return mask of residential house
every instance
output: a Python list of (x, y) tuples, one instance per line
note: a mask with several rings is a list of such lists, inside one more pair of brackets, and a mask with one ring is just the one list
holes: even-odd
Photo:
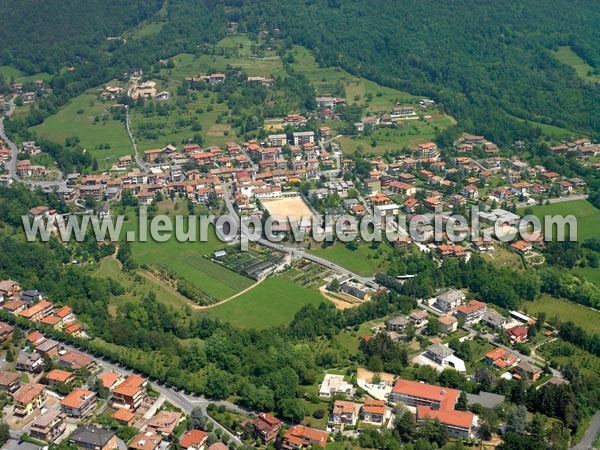
[(32, 322), (38, 322), (48, 315), (52, 314), (53, 310), (53, 304), (47, 300), (43, 300), (16, 314)]
[(43, 300), (44, 296), (45, 295), (41, 292), (37, 290), (24, 290), (26, 291), (22, 291), (20, 295), (20, 299), (28, 304), (28, 305)]
[(362, 420), (369, 423), (369, 424), (382, 425), (384, 424), (386, 414), (385, 401), (383, 400), (366, 399), (363, 405), (361, 412)]
[(162, 410), (155, 414), (147, 423), (147, 427), (156, 431), (156, 432), (164, 437), (168, 437), (172, 435), (177, 425), (181, 422), (183, 418), (182, 413), (178, 412)]
[(129, 442), (128, 446), (128, 450), (156, 450), (161, 443), (162, 437), (153, 430), (149, 429), (139, 433)]
[(109, 450), (118, 448), (118, 443), (116, 435), (114, 431), (87, 425), (82, 425), (75, 430), (69, 437), (69, 443), (74, 445), (83, 450)]
[(179, 443), (180, 447), (187, 450), (202, 450), (204, 449), (208, 439), (209, 433), (201, 430), (193, 429), (185, 432), (181, 437)]
[(471, 300), (465, 304), (459, 305), (456, 309), (455, 314), (457, 318), (462, 320), (467, 323), (475, 323), (480, 321), (483, 317), (487, 311), (487, 304), (476, 300)]
[(381, 182), (379, 178), (375, 177), (369, 177), (365, 179), (364, 179), (363, 183), (368, 194), (375, 194), (381, 191)]
[(44, 361), (42, 356), (37, 352), (28, 353), (24, 352), (20, 352), (17, 358), (17, 362), (16, 367), (18, 371), (33, 373), (41, 373), (43, 369), (44, 365)]
[(282, 440), (281, 448), (285, 450), (296, 450), (311, 446), (315, 447), (318, 446), (325, 448), (329, 437), (329, 433), (301, 425), (294, 425), (286, 432)]
[(528, 341), (528, 330), (526, 326), (518, 325), (505, 331), (512, 343), (522, 343)]
[(520, 240), (510, 244), (510, 248), (513, 250), (517, 251), (518, 253), (525, 254), (530, 252), (533, 250), (532, 243), (524, 240)]
[(270, 414), (266, 413), (259, 413), (258, 416), (252, 423), (253, 424), (256, 436), (259, 437), (264, 445), (268, 445), (275, 441), (281, 429), (282, 425), (281, 421)]
[(513, 369), (513, 373), (518, 374), (522, 378), (527, 379), (533, 382), (537, 381), (540, 377), (543, 372), (542, 369), (524, 360), (519, 362), (519, 364)]
[(482, 318), (482, 322), (492, 328), (497, 329), (503, 328), (508, 322), (508, 319), (494, 309), (488, 309)]
[(12, 340), (14, 333), (14, 328), (10, 325), (4, 322), (0, 322), (0, 343), (2, 343), (7, 342)]
[(45, 376), (44, 380), (47, 385), (51, 387), (55, 387), (56, 385), (70, 383), (74, 381), (75, 377), (73, 373), (58, 369), (53, 369)]
[(508, 351), (502, 348), (497, 347), (489, 351), (485, 355), (485, 360), (486, 364), (495, 368), (495, 369), (502, 370), (512, 366), (519, 360)]
[(447, 314), (440, 316), (438, 320), (439, 324), (439, 328), (440, 332), (445, 334), (449, 334), (457, 330), (458, 320), (454, 317), (450, 315)]
[(42, 357), (46, 357), (52, 359), (58, 357), (60, 347), (60, 343), (54, 340), (50, 339), (45, 339), (44, 341), (36, 345), (35, 346), (36, 352), (40, 353)]
[(0, 371), (0, 390), (9, 394), (14, 394), (20, 387), (20, 374), (11, 372), (4, 371)]
[(119, 408), (110, 416), (117, 421), (121, 426), (128, 426), (126, 427), (132, 426), (136, 418), (136, 414), (127, 409), (123, 408)]
[(60, 403), (61, 409), (68, 417), (81, 418), (85, 417), (91, 413), (95, 407), (97, 402), (96, 393), (91, 391), (80, 388), (76, 388), (71, 393), (64, 397)]
[(113, 390), (112, 403), (113, 407), (121, 408), (121, 407), (134, 410), (138, 408), (142, 402), (145, 395), (145, 390), (147, 383), (146, 379), (145, 379), (140, 376), (135, 374), (131, 374), (120, 384)]
[(419, 310), (414, 310), (409, 316), (410, 321), (412, 322), (415, 327), (419, 328), (423, 326), (427, 323), (428, 317), (428, 313), (424, 310), (417, 309)]
[(340, 394), (344, 395), (349, 396), (353, 395), (354, 389), (353, 385), (345, 381), (343, 375), (331, 374), (325, 374), (324, 380), (319, 387), (319, 397), (329, 398), (336, 394)]
[(116, 372), (105, 372), (97, 376), (102, 383), (104, 388), (105, 388), (112, 392), (124, 379), (123, 375)]
[(32, 413), (37, 409), (41, 408), (46, 399), (46, 395), (45, 386), (37, 383), (29, 383), (20, 388), (18, 391), (13, 394), (14, 414), (20, 417), (25, 417)]
[(451, 289), (440, 294), (435, 297), (435, 303), (438, 309), (442, 311), (447, 312), (452, 309), (456, 308), (464, 302), (466, 297), (462, 291), (454, 289)]
[(313, 131), (307, 131), (303, 132), (294, 132), (293, 135), (293, 141), (295, 146), (302, 145), (307, 143), (311, 143), (311, 144), (315, 142), (315, 135)]
[(404, 330), (409, 324), (410, 326), (410, 321), (404, 317), (400, 316), (390, 319), (385, 323), (388, 330), (391, 331), (399, 332)]
[(431, 142), (430, 142), (418, 145), (418, 148), (417, 153), (418, 157), (427, 158), (434, 156), (436, 153), (438, 148), (436, 143)]
[(68, 369), (75, 371), (82, 369), (92, 372), (95, 368), (95, 364), (93, 359), (89, 356), (73, 351), (71, 351), (59, 356), (59, 365)]
[(53, 444), (66, 430), (65, 416), (63, 412), (57, 409), (49, 409), (39, 416), (32, 422), (29, 433), (32, 438), (51, 444)]
[(357, 408), (357, 404), (353, 402), (340, 400), (335, 400), (329, 422), (334, 425), (355, 425), (357, 418), (356, 412)]
[(0, 295), (6, 299), (14, 296), (18, 294), (21, 290), (20, 285), (16, 282), (12, 280), (4, 280), (0, 282)]

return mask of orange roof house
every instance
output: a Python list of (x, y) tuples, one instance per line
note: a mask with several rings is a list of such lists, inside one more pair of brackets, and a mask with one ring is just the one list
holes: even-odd
[(299, 449), (303, 447), (307, 447), (312, 445), (316, 445), (325, 448), (329, 437), (329, 433), (301, 425), (295, 425), (290, 428), (283, 438), (282, 443), (282, 448), (287, 450), (290, 449)]

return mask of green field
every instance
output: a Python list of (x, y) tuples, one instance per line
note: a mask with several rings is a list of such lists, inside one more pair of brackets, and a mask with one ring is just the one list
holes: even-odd
[(283, 325), (289, 323), (297, 312), (305, 305), (309, 304), (316, 305), (326, 301), (316, 289), (308, 289), (301, 287), (279, 277), (274, 277), (266, 280), (256, 287), (235, 299), (205, 311), (208, 316), (226, 321), (237, 327), (261, 329), (273, 326)]
[(40, 73), (32, 75), (25, 75), (20, 71), (16, 68), (11, 66), (0, 66), (0, 74), (7, 78), (10, 82), (10, 79), (14, 79), (15, 82), (21, 83), (25, 83), (32, 82), (36, 80), (40, 80), (49, 81), (52, 76), (47, 73)]
[(532, 302), (525, 302), (524, 305), (530, 313), (536, 314), (541, 311), (546, 312), (548, 319), (556, 316), (561, 321), (571, 321), (591, 332), (598, 332), (600, 329), (600, 312), (579, 304), (574, 303), (567, 300), (554, 298), (548, 295), (544, 295)]
[(556, 59), (562, 63), (570, 66), (576, 71), (578, 76), (586, 81), (595, 82), (600, 81), (600, 75), (589, 74), (594, 69), (588, 64), (572, 50), (570, 46), (561, 46), (553, 54)]
[(386, 257), (392, 249), (387, 243), (383, 242), (375, 249), (364, 243), (360, 243), (357, 250), (351, 250), (341, 243), (337, 242), (332, 247), (322, 248), (318, 243), (313, 243), (309, 252), (317, 256), (325, 258), (361, 276), (371, 276), (377, 272), (386, 270), (389, 264)]
[(188, 303), (178, 295), (171, 289), (154, 281), (149, 278), (136, 279), (131, 275), (125, 273), (121, 268), (118, 261), (112, 257), (107, 257), (101, 261), (94, 275), (100, 278), (112, 278), (120, 283), (126, 289), (126, 293), (121, 296), (114, 298), (112, 304), (117, 306), (125, 302), (134, 301), (140, 301), (147, 293), (152, 292), (156, 295), (156, 299), (161, 302), (179, 309), (185, 306)]
[[(558, 139), (562, 138), (569, 139), (574, 139), (574, 136), (580, 137), (579, 135), (575, 135), (570, 131), (564, 128), (561, 128), (556, 126), (533, 121), (527, 121), (530, 125), (535, 127), (539, 127), (544, 135), (553, 138)], [(521, 122), (525, 122), (525, 119), (520, 118), (515, 116), (510, 116), (513, 118)]]
[[(361, 78), (352, 75), (338, 67), (329, 67), (323, 68), (319, 67), (312, 53), (306, 48), (295, 46), (292, 52), (295, 61), (292, 65), (295, 70), (308, 78), (320, 94), (331, 94), (340, 82), (345, 89), (347, 103), (365, 104), (367, 110), (375, 112), (388, 111), (397, 103), (404, 104), (415, 104), (418, 97), (402, 91), (378, 85), (377, 83)], [(372, 100), (367, 101), (367, 95), (372, 94)]]
[(179, 276), (185, 279), (206, 293), (219, 300), (227, 298), (239, 292), (252, 284), (252, 280), (234, 272), (211, 261), (206, 255), (210, 256), (215, 250), (222, 248), (224, 244), (216, 239), (213, 234), (209, 242), (199, 242), (181, 243), (173, 239), (163, 243), (151, 241), (133, 243), (132, 247), (135, 260), (140, 264), (164, 266)]
[[(99, 101), (94, 93), (85, 93), (73, 99), (56, 114), (47, 118), (44, 123), (30, 129), (42, 137), (64, 145), (66, 138), (75, 136), (79, 137), (81, 147), (96, 157), (101, 169), (106, 169), (117, 162), (118, 157), (133, 153), (132, 145), (127, 134), (124, 122), (111, 119), (109, 111), (109, 104)], [(98, 149), (100, 145), (106, 146), (107, 143), (111, 147), (107, 149)], [(97, 116), (99, 121), (94, 121)]]
[(405, 147), (416, 150), (418, 144), (420, 144), (431, 141), (435, 138), (437, 130), (443, 130), (455, 122), (451, 117), (437, 114), (428, 118), (407, 120), (405, 125), (398, 128), (379, 128), (373, 131), (371, 135), (352, 138), (346, 136), (336, 139), (344, 152), (351, 153), (358, 149), (364, 152), (379, 154), (388, 151), (400, 150)]
[(543, 227), (544, 221), (544, 216), (551, 215), (564, 215), (562, 216), (572, 215), (576, 217), (577, 221), (577, 233), (578, 241), (581, 242), (588, 238), (593, 237), (600, 238), (600, 229), (597, 227), (600, 222), (600, 210), (596, 208), (586, 200), (576, 200), (537, 206), (532, 207), (535, 216), (539, 218)]

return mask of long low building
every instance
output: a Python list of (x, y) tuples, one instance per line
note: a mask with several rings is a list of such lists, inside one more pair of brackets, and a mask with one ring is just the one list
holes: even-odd
[(416, 408), (417, 416), (417, 421), (422, 422), (428, 420), (438, 420), (447, 427), (449, 435), (453, 437), (467, 438), (470, 436), (475, 416), (471, 412), (458, 411), (454, 409), (460, 394), (459, 390), (432, 385), (421, 382), (398, 379), (390, 395), (390, 401), (396, 403), (402, 403), (408, 406)]

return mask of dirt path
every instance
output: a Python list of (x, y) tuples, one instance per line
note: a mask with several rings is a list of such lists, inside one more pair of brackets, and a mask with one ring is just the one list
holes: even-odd
[(210, 305), (199, 305), (193, 302), (189, 299), (181, 294), (174, 288), (163, 281), (151, 272), (144, 270), (142, 270), (137, 272), (150, 281), (158, 284), (158, 285), (184, 301), (193, 309), (199, 310), (208, 309), (221, 305), (230, 301), (253, 289), (264, 281), (264, 278), (260, 280), (239, 292), (225, 299)]
[(337, 309), (343, 310), (356, 307), (361, 303), (351, 303), (332, 296), (326, 292), (326, 288), (323, 286), (319, 288), (319, 290), (322, 296), (333, 303)]
[[(161, 288), (167, 291), (187, 304), (193, 309), (199, 310), (212, 308), (228, 302), (250, 291), (263, 282), (265, 278), (261, 279), (239, 292), (225, 299), (210, 305), (199, 305), (193, 302), (189, 299), (178, 292), (176, 288), (166, 283), (159, 277), (147, 270), (141, 269), (137, 271), (137, 273), (152, 283), (157, 285), (157, 288)], [(106, 256), (117, 262), (118, 266), (122, 271), (122, 264), (116, 256), (118, 249), (112, 255)]]

